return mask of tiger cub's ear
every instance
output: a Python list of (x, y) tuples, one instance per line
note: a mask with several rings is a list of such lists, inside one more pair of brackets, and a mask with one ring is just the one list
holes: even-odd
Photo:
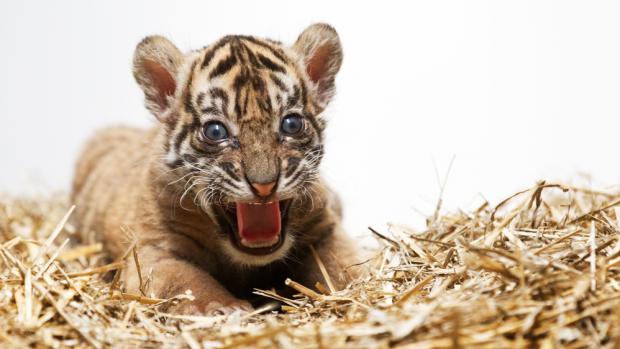
[(343, 54), (339, 37), (335, 29), (328, 24), (318, 23), (310, 26), (303, 31), (298, 38), (293, 47), (296, 52), (301, 56), (309, 78), (316, 86), (319, 98), (319, 102), (325, 106), (329, 103), (335, 92), (335, 77), (341, 66)]
[(177, 72), (183, 60), (183, 55), (172, 42), (165, 38), (160, 36), (148, 36), (141, 41), (137, 46), (134, 53), (133, 66), (133, 75), (145, 94), (145, 105), (160, 121), (165, 122), (169, 121), (168, 111), (177, 87)]

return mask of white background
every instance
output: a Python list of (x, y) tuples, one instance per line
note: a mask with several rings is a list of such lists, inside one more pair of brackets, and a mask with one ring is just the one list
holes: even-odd
[(154, 122), (142, 105), (142, 95), (129, 72), (133, 48), (142, 37), (154, 33), (164, 34), (184, 50), (201, 47), (228, 33), (251, 34), (292, 42), (308, 24), (321, 20), (336, 26), (344, 45), (345, 61), (337, 81), (339, 92), (330, 112), (327, 155), (323, 166), (325, 177), (344, 196), (348, 230), (363, 233), (367, 225), (395, 221), (421, 226), (423, 215), (432, 213), (439, 191), (437, 176), (444, 177), (454, 156), (454, 163), (444, 195), (445, 208), (471, 208), (482, 195), (494, 203), (517, 190), (532, 185), (538, 179), (578, 181), (597, 188), (608, 188), (620, 183), (620, 102), (620, 1), (433, 1), (415, 2), (303, 1), (256, 1), (169, 1), (1, 1), (0, 6), (0, 191), (16, 194), (68, 189), (75, 158), (85, 139), (97, 128), (120, 123), (147, 126)]

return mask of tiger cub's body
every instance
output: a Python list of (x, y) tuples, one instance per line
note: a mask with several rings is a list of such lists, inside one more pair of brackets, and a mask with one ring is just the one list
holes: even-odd
[(145, 291), (158, 297), (169, 297), (191, 289), (196, 301), (182, 304), (175, 311), (189, 313), (205, 313), (250, 307), (247, 299), (253, 288), (281, 287), (284, 278), (289, 277), (311, 286), (317, 281), (325, 282), (310, 250), (313, 244), (337, 288), (343, 287), (351, 276), (344, 269), (358, 262), (356, 248), (340, 227), (340, 209), (336, 198), (319, 179), (318, 166), (323, 153), (322, 134), (325, 124), (322, 113), (334, 92), (334, 78), (340, 66), (342, 54), (337, 34), (330, 26), (319, 24), (307, 28), (291, 48), (273, 41), (244, 36), (228, 36), (201, 50), (184, 55), (163, 37), (148, 37), (137, 46), (134, 61), (134, 76), (145, 92), (147, 108), (162, 122), (153, 129), (114, 128), (100, 132), (90, 142), (78, 162), (72, 196), (77, 208), (76, 215), (78, 227), (83, 234), (96, 233), (114, 258), (120, 258), (135, 241), (138, 246), (141, 276), (132, 262), (124, 272), (124, 285), (131, 292)]

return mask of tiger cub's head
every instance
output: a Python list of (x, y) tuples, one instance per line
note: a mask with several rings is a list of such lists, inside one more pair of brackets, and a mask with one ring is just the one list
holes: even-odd
[(134, 59), (134, 75), (145, 94), (146, 106), (163, 124), (167, 133), (165, 148), (165, 164), (170, 172), (177, 174), (175, 183), (181, 185), (183, 197), (192, 197), (195, 203), (211, 215), (221, 227), (220, 246), (236, 262), (253, 265), (266, 264), (283, 257), (293, 244), (294, 234), (286, 234), (288, 210), (292, 201), (310, 191), (318, 179), (318, 167), (323, 154), (323, 131), (326, 123), (321, 114), (334, 94), (334, 80), (343, 60), (340, 41), (335, 29), (325, 24), (314, 24), (303, 31), (291, 47), (275, 41), (246, 36), (227, 36), (202, 49), (184, 55), (168, 40), (159, 36), (146, 37), (136, 48)]

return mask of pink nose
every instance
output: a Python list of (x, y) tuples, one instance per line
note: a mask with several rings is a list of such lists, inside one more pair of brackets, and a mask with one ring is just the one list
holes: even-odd
[(276, 182), (272, 182), (270, 183), (251, 183), (252, 186), (255, 190), (258, 195), (262, 197), (265, 197), (270, 196), (275, 186)]

